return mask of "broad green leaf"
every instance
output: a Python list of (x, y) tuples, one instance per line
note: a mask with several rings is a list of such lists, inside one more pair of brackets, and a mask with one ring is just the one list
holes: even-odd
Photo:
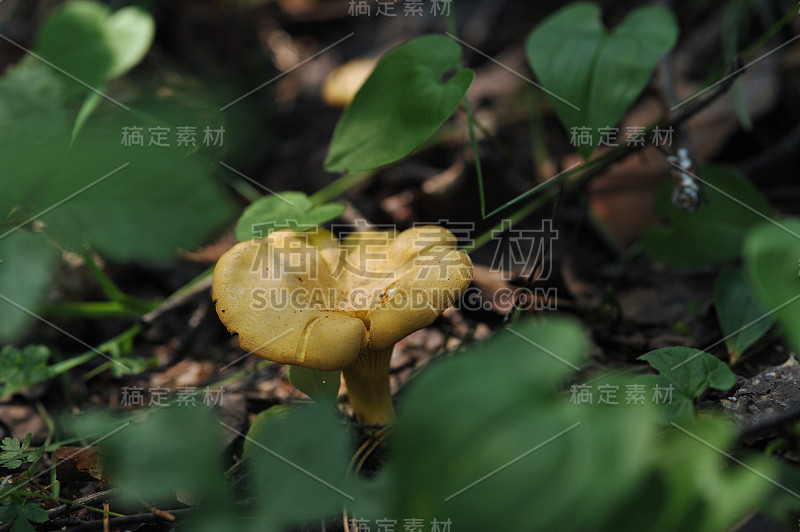
[(235, 231), (237, 240), (244, 241), (249, 239), (266, 237), (269, 233), (275, 230), (288, 227), (298, 230), (308, 229), (329, 221), (341, 215), (346, 208), (343, 204), (331, 203), (320, 205), (314, 205), (310, 199), (302, 192), (287, 191), (274, 195), (264, 197), (254, 202), (245, 210), (237, 223)]
[[(202, 244), (232, 218), (235, 210), (230, 198), (214, 178), (202, 152), (188, 147), (177, 146), (173, 137), (169, 147), (145, 146), (139, 148), (121, 145), (122, 127), (130, 125), (128, 113), (115, 111), (88, 125), (73, 144), (57, 175), (50, 177), (49, 186), (37, 196), (38, 207), (43, 209), (58, 205), (41, 216), (45, 232), (65, 247), (74, 250), (84, 250), (87, 246), (108, 259), (123, 262), (137, 261), (164, 264), (174, 259), (178, 248), (191, 249)], [(167, 121), (160, 124), (167, 127), (172, 125)]]
[(148, 13), (137, 7), (126, 7), (112, 14), (107, 7), (98, 2), (86, 0), (73, 0), (54, 11), (42, 26), (37, 36), (36, 50), (47, 60), (70, 76), (63, 75), (65, 85), (71, 93), (81, 92), (87, 89), (69, 76), (76, 78), (87, 85), (100, 89), (107, 81), (128, 71), (142, 59), (151, 45), (155, 31), (154, 21)]
[(309, 369), (301, 366), (287, 365), (286, 370), (287, 379), (298, 389), (316, 401), (322, 400), (326, 400), (330, 402), (335, 402), (339, 392), (341, 371), (321, 371)]
[(773, 490), (769, 479), (776, 478), (777, 464), (763, 456), (745, 457), (737, 453), (738, 466), (729, 467), (730, 462), (718, 449), (736, 449), (736, 434), (734, 425), (725, 419), (707, 419), (702, 421), (681, 424), (661, 434), (659, 444), (652, 455), (660, 481), (666, 488), (657, 505), (641, 501), (641, 506), (628, 505), (629, 512), (636, 513), (637, 508), (653, 508), (646, 515), (650, 525), (642, 527), (631, 527), (632, 530), (653, 529), (662, 531), (683, 530), (714, 532), (735, 528), (734, 524), (745, 518)]
[(146, 418), (138, 422), (122, 425), (117, 422), (109, 423), (98, 416), (80, 421), (76, 426), (91, 426), (105, 436), (103, 442), (105, 453), (105, 469), (113, 478), (120, 479), (119, 485), (123, 499), (135, 501), (140, 497), (150, 501), (173, 496), (176, 490), (185, 490), (214, 500), (215, 496), (223, 496), (227, 493), (222, 478), (221, 443), (218, 432), (223, 429), (205, 406), (171, 406), (152, 409)]
[[(400, 519), (411, 514), (426, 522), (451, 520), (453, 525), (468, 531), (507, 529), (556, 530), (724, 530), (738, 522), (771, 488), (758, 474), (772, 474), (775, 468), (764, 460), (747, 463), (759, 472), (722, 467), (726, 458), (685, 432), (659, 429), (657, 409), (648, 405), (631, 406), (569, 405), (557, 386), (548, 386), (537, 370), (546, 370), (552, 357), (544, 357), (501, 342), (506, 335), (459, 356), (432, 364), (405, 392), (392, 437), (391, 456), (378, 482), (367, 486), (392, 495), (369, 510), (361, 510), (357, 500), (355, 514), (372, 519)], [(542, 346), (567, 360), (578, 362), (583, 355), (553, 348), (552, 338), (583, 336), (580, 328), (549, 319), (531, 330), (523, 325), (515, 328), (531, 341), (543, 340)], [(684, 428), (721, 449), (729, 449), (735, 433), (731, 425), (704, 421)], [(575, 512), (577, 505), (586, 511)]]
[(714, 297), (717, 314), (729, 353), (731, 363), (735, 363), (745, 350), (766, 333), (774, 323), (774, 317), (766, 314), (764, 309), (745, 281), (741, 271), (734, 269), (726, 269), (717, 277), (714, 287)]
[(708, 386), (721, 390), (726, 390), (732, 387), (736, 381), (735, 375), (726, 364), (714, 356), (699, 350), (685, 347), (668, 347), (655, 350), (642, 355), (637, 359), (647, 361), (651, 366), (658, 370), (660, 375), (675, 384), (676, 388), (689, 398), (696, 399)]
[(0, 398), (11, 395), (38, 382), (46, 380), (52, 376), (47, 364), (50, 352), (47, 347), (39, 345), (29, 345), (21, 350), (11, 345), (5, 345), (0, 352)]
[(75, 0), (66, 3), (49, 16), (38, 31), (35, 50), (51, 63), (70, 76), (64, 75), (62, 80), (70, 93), (74, 94), (86, 90), (84, 86), (69, 77), (75, 78), (92, 87), (99, 88), (109, 79), (114, 66), (114, 53), (108, 44), (105, 23), (109, 15), (109, 9), (98, 2), (86, 0)]
[(726, 364), (714, 356), (699, 350), (683, 347), (669, 347), (655, 350), (637, 358), (646, 361), (659, 372), (659, 376), (646, 375), (636, 378), (632, 382), (641, 383), (653, 389), (657, 384), (661, 389), (671, 388), (671, 399), (664, 419), (678, 423), (688, 423), (694, 418), (694, 400), (702, 394), (708, 386), (722, 391), (730, 388), (736, 383), (736, 377)]
[(23, 223), (36, 213), (38, 197), (58, 170), (68, 146), (70, 122), (67, 112), (59, 106), (63, 99), (63, 88), (58, 78), (61, 74), (29, 57), (8, 69), (0, 81), (0, 140), (0, 225), (5, 224), (13, 226)]
[(744, 246), (745, 271), (754, 290), (766, 311), (773, 311), (782, 331), (795, 349), (800, 349), (800, 265), (800, 219), (779, 219), (775, 225), (764, 223), (754, 228), (747, 234)]
[(259, 529), (267, 532), (287, 530), (289, 524), (313, 520), (319, 522), (320, 518), (341, 514), (342, 506), (351, 503), (356, 498), (352, 480), (345, 479), (345, 473), (350, 456), (349, 437), (331, 404), (319, 403), (295, 408), (283, 419), (270, 424), (269, 430), (262, 431), (255, 440), (251, 456), (254, 468), (253, 485), (259, 502), (256, 517), (259, 523)]
[(0, 226), (0, 235), (5, 235), (0, 238), (0, 342), (12, 342), (20, 337), (35, 319), (34, 315), (37, 304), (50, 283), (58, 257), (56, 250), (42, 235), (18, 230), (8, 232), (9, 228)]
[(651, 229), (643, 236), (642, 243), (646, 252), (655, 259), (674, 267), (689, 268), (717, 264), (740, 256), (744, 237), (748, 229), (772, 215), (772, 208), (762, 193), (743, 176), (731, 169), (713, 166), (703, 166), (698, 171), (704, 200), (695, 212), (684, 212), (671, 203), (672, 181), (666, 182), (658, 192), (654, 206), (656, 213), (666, 220), (666, 224)]
[(536, 27), (526, 40), (526, 54), (530, 64), (543, 86), (550, 94), (550, 100), (559, 118), (570, 134), (577, 128), (590, 128), (592, 144), (577, 146), (582, 156), (587, 159), (597, 147), (601, 136), (597, 128), (613, 128), (643, 90), (660, 59), (671, 49), (677, 40), (678, 30), (674, 16), (668, 9), (658, 6), (642, 7), (632, 12), (610, 33), (602, 24), (600, 7), (595, 4), (580, 2), (561, 9)]
[[(456, 109), (474, 78), (472, 70), (460, 68), (461, 48), (454, 40), (442, 35), (427, 35), (412, 40), (388, 52), (377, 65), (337, 124), (325, 163), (326, 170), (356, 172), (374, 169), (397, 161), (408, 155), (432, 135)], [(449, 72), (455, 72), (446, 83), (442, 78)]]
[[(32, 220), (44, 213), (36, 222), (64, 247), (83, 252), (87, 245), (112, 260), (166, 263), (173, 258), (179, 248), (190, 249), (201, 244), (233, 217), (234, 205), (212, 176), (212, 167), (204, 158), (204, 150), (175, 146), (175, 125), (170, 118), (179, 114), (182, 106), (172, 103), (173, 114), (163, 115), (113, 109), (85, 125), (83, 132), (70, 147), (70, 122), (67, 113), (59, 106), (63, 100), (57, 72), (43, 64), (23, 61), (0, 79), (0, 120), (4, 125), (0, 137), (0, 224), (12, 227)], [(123, 127), (136, 126), (144, 128), (158, 125), (171, 128), (171, 148), (153, 146), (129, 147), (121, 145)], [(0, 338), (11, 324), (1, 323)], [(192, 105), (193, 115), (199, 115), (196, 105)], [(184, 120), (177, 125), (193, 125)], [(164, 120), (153, 125), (152, 120)]]
[[(583, 330), (571, 320), (549, 320), (539, 324), (521, 324), (459, 357), (434, 364), (410, 384), (400, 408), (392, 444), (393, 458), (389, 466), (397, 495), (387, 513), (389, 517), (417, 516), (427, 521), (450, 518), (470, 530), (497, 530), (498, 524), (525, 523), (527, 529), (581, 529), (611, 499), (631, 489), (646, 456), (650, 435), (633, 427), (645, 420), (646, 410), (631, 410), (632, 418), (620, 419), (611, 408), (597, 408), (590, 412), (555, 398), (567, 375), (575, 374), (570, 364), (580, 364), (589, 348)], [(605, 471), (614, 471), (606, 491), (589, 496), (591, 485), (568, 480), (576, 478), (607, 478)], [(609, 438), (598, 435), (617, 432), (625, 433), (631, 446), (623, 453)], [(579, 500), (588, 513), (577, 516), (567, 510)], [(491, 506), (478, 504), (491, 499)]]
[(243, 446), (243, 456), (250, 456), (255, 452), (259, 452), (259, 448), (255, 442), (265, 440), (267, 431), (274, 430), (281, 420), (285, 419), (291, 411), (291, 407), (286, 405), (275, 405), (261, 412), (256, 416), (247, 433)]

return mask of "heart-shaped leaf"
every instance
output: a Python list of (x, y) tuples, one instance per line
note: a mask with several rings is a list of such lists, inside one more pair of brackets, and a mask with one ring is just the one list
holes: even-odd
[(747, 275), (754, 290), (767, 311), (775, 311), (776, 318), (782, 330), (795, 349), (800, 349), (800, 277), (800, 219), (786, 219), (772, 224), (763, 224), (756, 227), (747, 234), (743, 250)]
[(577, 147), (583, 158), (588, 158), (599, 144), (601, 133), (597, 128), (613, 128), (643, 90), (657, 64), (676, 42), (678, 30), (674, 16), (668, 9), (657, 6), (642, 7), (629, 14), (610, 34), (602, 24), (600, 7), (595, 4), (581, 2), (563, 8), (536, 27), (526, 41), (526, 52), (529, 63), (550, 96), (552, 104), (560, 120), (570, 133), (577, 128), (589, 128), (592, 143), (582, 143)]
[(667, 225), (654, 227), (645, 234), (642, 241), (645, 251), (653, 258), (674, 267), (687, 268), (711, 265), (737, 258), (741, 252), (743, 239), (748, 230), (772, 214), (772, 208), (764, 195), (741, 174), (725, 167), (702, 166), (696, 174), (701, 180), (704, 199), (697, 211), (691, 212), (682, 211), (671, 202), (672, 183), (668, 182), (659, 190), (654, 205), (655, 212), (667, 221)]
[[(357, 94), (337, 125), (325, 163), (326, 170), (355, 172), (374, 169), (394, 162), (406, 156), (430, 137), (455, 110), (472, 82), (475, 74), (470, 70), (460, 68), (461, 48), (453, 39), (439, 35), (429, 35), (414, 39), (392, 50), (383, 57)], [(452, 78), (445, 82), (442, 77), (455, 70)]]
[(297, 230), (307, 229), (327, 222), (341, 215), (347, 209), (344, 205), (337, 203), (331, 203), (315, 206), (307, 196), (301, 192), (289, 191), (261, 198), (251, 204), (244, 212), (237, 223), (235, 233), (238, 241), (243, 241), (255, 238), (263, 238), (276, 229), (290, 227)]
[(717, 315), (724, 335), (731, 363), (735, 363), (747, 348), (759, 339), (770, 329), (774, 322), (774, 317), (766, 313), (763, 307), (747, 284), (741, 272), (736, 269), (729, 268), (725, 270), (717, 277), (714, 287), (714, 296)]
[(657, 385), (661, 388), (672, 386), (672, 394), (667, 419), (679, 423), (689, 422), (694, 416), (693, 402), (708, 386), (722, 391), (730, 388), (736, 383), (736, 377), (726, 364), (711, 354), (695, 349), (676, 346), (653, 350), (637, 358), (646, 361), (659, 372), (659, 376), (646, 375), (636, 378), (636, 382), (649, 385), (652, 389)]
[(114, 60), (110, 74), (112, 79), (122, 75), (131, 69), (143, 59), (150, 47), (155, 33), (155, 24), (150, 14), (140, 8), (131, 6), (120, 9), (109, 16), (105, 23), (105, 30)]

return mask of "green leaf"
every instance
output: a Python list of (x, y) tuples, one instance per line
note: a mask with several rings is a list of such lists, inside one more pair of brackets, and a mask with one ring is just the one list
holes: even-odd
[(343, 204), (331, 203), (315, 206), (307, 196), (301, 192), (287, 191), (276, 195), (266, 196), (252, 203), (243, 213), (236, 225), (235, 233), (237, 240), (244, 241), (249, 239), (266, 237), (270, 232), (282, 228), (290, 227), (296, 230), (302, 230), (314, 227), (329, 221), (341, 215), (346, 208)]
[[(142, 59), (151, 45), (155, 31), (153, 19), (148, 13), (136, 7), (128, 7), (111, 14), (107, 7), (97, 2), (82, 0), (73, 0), (54, 11), (42, 26), (37, 36), (36, 50), (46, 59), (68, 74), (93, 87), (100, 88), (109, 80), (125, 73)], [(63, 80), (70, 92), (75, 93), (85, 90), (83, 85), (65, 76)]]
[(10, 523), (17, 515), (17, 511), (16, 507), (11, 504), (5, 504), (0, 506), (0, 524)]
[(38, 303), (50, 283), (59, 256), (55, 249), (42, 235), (16, 230), (9, 232), (9, 228), (0, 226), (0, 252), (0, 342), (12, 342), (20, 338), (27, 328), (35, 319), (33, 314)]
[(334, 403), (337, 399), (340, 386), (340, 371), (321, 371), (309, 369), (301, 366), (289, 365), (285, 367), (288, 380), (298, 389), (316, 401), (325, 400)]
[(260, 432), (251, 448), (254, 471), (253, 485), (259, 502), (257, 516), (260, 530), (271, 531), (287, 530), (287, 524), (313, 520), (341, 513), (342, 505), (351, 503), (355, 497), (352, 482), (345, 479), (345, 471), (350, 457), (349, 440), (344, 426), (336, 415), (336, 411), (330, 404), (319, 403), (292, 409), (285, 418), (270, 423), (270, 430)]
[(552, 104), (559, 118), (569, 132), (576, 128), (591, 128), (592, 145), (580, 145), (577, 150), (587, 159), (599, 144), (600, 135), (598, 128), (613, 128), (643, 90), (660, 59), (671, 49), (677, 40), (678, 28), (674, 16), (668, 9), (658, 6), (642, 7), (632, 12), (610, 33), (602, 24), (600, 7), (595, 4), (580, 2), (561, 9), (536, 27), (526, 40), (526, 54), (530, 64), (543, 86), (549, 93)]
[(0, 466), (10, 469), (15, 469), (19, 467), (24, 463), (33, 463), (43, 455), (44, 447), (31, 452), (26, 452), (30, 446), (32, 435), (29, 431), (21, 443), (18, 438), (7, 437), (3, 439), (0, 446), (5, 452), (0, 453)]
[(19, 439), (10, 437), (6, 437), (2, 440), (2, 444), (1, 448), (6, 451), (13, 452), (19, 452), (21, 445)]
[[(461, 48), (453, 39), (440, 35), (427, 35), (412, 40), (390, 51), (383, 57), (357, 94), (337, 125), (325, 163), (326, 170), (355, 172), (374, 169), (398, 161), (409, 154), (431, 136), (457, 108), (474, 78), (472, 70), (460, 68)], [(454, 72), (453, 77), (444, 83), (443, 76), (449, 72)]]
[(223, 430), (208, 409), (202, 406), (172, 406), (152, 409), (145, 420), (125, 426), (115, 422), (110, 423), (100, 415), (78, 421), (77, 426), (86, 428), (94, 425), (93, 429), (104, 435), (105, 468), (119, 483), (122, 497), (126, 500), (136, 501), (140, 497), (151, 500), (174, 496), (174, 490), (185, 490), (207, 496), (212, 500), (218, 496), (224, 496), (226, 492), (222, 479), (221, 444), (218, 430)]
[(800, 306), (800, 239), (800, 220), (793, 218), (779, 220), (776, 225), (764, 223), (754, 228), (747, 234), (744, 246), (744, 254), (745, 270), (752, 287), (767, 311), (775, 311), (775, 317), (783, 333), (795, 349), (800, 349)]
[(30, 446), (32, 438), (32, 433), (28, 432), (24, 438), (20, 447), (20, 450), (23, 451), (27, 450)]
[(766, 314), (765, 310), (745, 281), (744, 277), (740, 271), (735, 269), (726, 269), (717, 278), (714, 285), (714, 297), (717, 314), (723, 333), (732, 364), (736, 362), (746, 349), (763, 336), (774, 324), (774, 317)]
[(259, 448), (255, 442), (264, 441), (267, 436), (267, 432), (274, 429), (281, 421), (286, 419), (292, 408), (286, 405), (275, 405), (259, 413), (255, 418), (249, 429), (243, 445), (243, 456), (251, 456), (254, 452), (258, 452)]
[[(576, 530), (593, 528), (599, 518), (631, 490), (643, 474), (652, 435), (636, 427), (646, 422), (647, 409), (630, 409), (623, 418), (612, 408), (586, 409), (555, 400), (556, 382), (541, 382), (537, 367), (547, 372), (553, 358), (541, 351), (531, 351), (519, 343), (504, 349), (491, 343), (453, 361), (436, 365), (412, 383), (397, 420), (390, 471), (395, 478), (395, 497), (386, 513), (391, 516), (414, 515), (426, 520), (452, 518), (454, 523), (470, 523), (470, 530), (498, 530), (498, 524), (525, 523), (528, 529)], [(581, 329), (571, 324), (546, 323), (534, 328), (518, 327), (528, 337), (583, 336)], [(571, 349), (551, 351), (567, 360), (578, 361), (586, 354), (577, 343)], [(606, 478), (605, 490), (593, 490), (591, 482), (573, 482), (580, 470), (581, 478)], [(625, 450), (615, 446), (613, 434), (625, 434), (629, 444)], [(589, 513), (579, 515), (569, 510), (578, 501)], [(492, 505), (478, 504), (491, 499)]]
[(104, 27), (108, 40), (108, 44), (113, 51), (114, 63), (110, 75), (112, 79), (122, 75), (139, 63), (145, 56), (152, 43), (155, 32), (155, 26), (152, 16), (141, 8), (135, 7), (125, 7), (112, 14), (106, 21)]
[[(517, 325), (514, 330), (549, 351), (527, 349), (528, 342), (505, 343), (514, 333), (502, 335), (449, 359), (435, 361), (406, 389), (392, 436), (391, 453), (378, 481), (366, 484), (357, 497), (353, 513), (365, 519), (399, 519), (412, 515), (429, 524), (434, 518), (470, 530), (517, 530), (523, 522), (525, 530), (699, 530), (711, 532), (730, 528), (754, 508), (770, 490), (770, 484), (758, 475), (773, 475), (776, 467), (766, 460), (746, 461), (751, 470), (723, 466), (727, 459), (702, 441), (727, 450), (734, 443), (735, 429), (728, 423), (704, 421), (683, 427), (690, 435), (677, 429), (666, 431), (658, 424), (657, 408), (650, 406), (567, 404), (562, 393), (564, 381), (551, 372), (555, 355), (576, 364), (585, 356), (586, 344), (565, 339), (585, 336), (581, 328), (570, 322), (547, 319), (535, 326)], [(378, 501), (368, 499), (374, 491), (382, 495)]]
[(14, 524), (11, 528), (11, 532), (35, 532), (35, 528), (26, 520), (21, 518), (16, 520)]
[(0, 225), (11, 226), (0, 230), (0, 236), (9, 229), (26, 221), (39, 211), (33, 212), (38, 206), (38, 197), (58, 170), (68, 145), (70, 127), (68, 113), (59, 106), (63, 100), (63, 88), (54, 69), (27, 57), (15, 65), (9, 68), (0, 80), (0, 122), (3, 126), (0, 130)]
[(673, 387), (671, 399), (665, 419), (678, 423), (689, 423), (694, 417), (694, 400), (702, 394), (708, 386), (722, 391), (730, 388), (736, 383), (736, 377), (726, 364), (712, 355), (696, 349), (681, 347), (669, 347), (653, 350), (637, 358), (646, 361), (659, 372), (659, 376), (648, 375), (637, 377), (633, 382), (644, 384), (652, 388), (657, 385), (661, 388)]
[(685, 347), (668, 347), (651, 351), (637, 358), (646, 361), (659, 371), (660, 375), (672, 382), (683, 394), (693, 399), (697, 398), (708, 386), (721, 390), (726, 390), (732, 387), (736, 381), (736, 377), (726, 364), (714, 356), (699, 350)]
[(746, 177), (731, 169), (713, 166), (702, 166), (697, 174), (700, 179), (704, 200), (695, 212), (684, 212), (671, 203), (672, 182), (666, 182), (658, 192), (654, 206), (656, 213), (666, 220), (666, 224), (651, 229), (644, 235), (642, 242), (645, 252), (653, 258), (673, 267), (690, 268), (717, 264), (740, 257), (744, 237), (748, 230), (772, 214), (772, 207), (762, 193), (748, 181)]
[[(96, 1), (75, 0), (67, 3), (53, 12), (45, 21), (38, 32), (35, 50), (48, 61), (71, 76), (95, 88), (100, 88), (109, 78), (114, 65), (113, 52), (108, 45), (105, 22), (109, 15), (109, 9)], [(86, 90), (83, 86), (64, 75), (63, 81), (69, 92), (76, 93)]]
[(38, 505), (33, 503), (26, 503), (20, 507), (21, 511), (19, 513), (20, 517), (36, 523), (43, 523), (49, 520), (48, 512)]
[(108, 259), (123, 262), (144, 262), (166, 264), (173, 260), (179, 248), (192, 249), (202, 244), (216, 231), (229, 221), (234, 213), (234, 205), (211, 173), (211, 168), (200, 153), (190, 147), (178, 147), (172, 138), (171, 147), (128, 147), (121, 145), (122, 127), (130, 125), (130, 117), (115, 110), (100, 120), (86, 125), (82, 134), (76, 139), (58, 174), (52, 177), (48, 187), (37, 199), (42, 208), (60, 203), (41, 217), (47, 233), (63, 246), (81, 252), (88, 246)]

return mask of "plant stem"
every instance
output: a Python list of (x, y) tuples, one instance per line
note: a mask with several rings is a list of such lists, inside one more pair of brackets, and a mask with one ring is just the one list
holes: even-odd
[(350, 403), (355, 413), (358, 422), (365, 425), (389, 425), (394, 419), (394, 413), (389, 378), (391, 354), (392, 356), (393, 346), (386, 349), (374, 351), (364, 350), (352, 365), (343, 370), (343, 375), (347, 386)]
[(314, 205), (321, 205), (337, 197), (355, 186), (365, 181), (374, 175), (375, 171), (369, 171), (358, 173), (347, 173), (337, 178), (333, 181), (309, 197)]

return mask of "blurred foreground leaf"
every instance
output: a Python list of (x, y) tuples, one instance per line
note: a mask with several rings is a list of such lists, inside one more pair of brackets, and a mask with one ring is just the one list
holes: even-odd
[(732, 365), (739, 359), (746, 349), (763, 336), (774, 324), (774, 316), (767, 314), (760, 302), (747, 284), (740, 270), (730, 268), (723, 271), (717, 278), (714, 285), (714, 297), (716, 310)]
[(761, 224), (750, 231), (747, 235), (744, 247), (745, 270), (750, 282), (764, 307), (765, 311), (773, 311), (782, 331), (795, 350), (800, 348), (800, 295), (800, 219), (780, 219), (776, 224)]
[(19, 338), (23, 330), (35, 319), (34, 315), (36, 306), (52, 279), (52, 273), (59, 257), (55, 249), (42, 235), (23, 231), (11, 231), (0, 226), (0, 254), (0, 342), (12, 342)]
[(259, 506), (256, 517), (261, 531), (285, 531), (288, 524), (308, 521), (319, 523), (319, 519), (341, 512), (342, 506), (353, 502), (356, 494), (353, 481), (345, 479), (345, 470), (351, 453), (346, 426), (342, 424), (331, 405), (326, 403), (319, 403), (293, 409), (287, 415), (273, 421), (251, 441), (251, 454), (254, 464), (254, 487), (259, 500)]
[[(151, 45), (155, 31), (154, 21), (147, 12), (137, 7), (125, 7), (113, 13), (104, 5), (98, 2), (85, 0), (72, 0), (53, 11), (40, 29), (37, 36), (36, 51), (57, 67), (90, 86), (100, 89), (107, 81), (128, 71), (142, 59)], [(81, 84), (64, 76), (69, 91), (77, 93), (86, 89)]]
[[(734, 526), (772, 488), (768, 482), (744, 468), (722, 468), (724, 457), (706, 444), (728, 449), (735, 433), (729, 423), (705, 422), (664, 431), (656, 408), (649, 405), (608, 405), (570, 404), (558, 391), (573, 372), (568, 364), (579, 364), (589, 349), (583, 331), (574, 322), (550, 319), (537, 325), (518, 325), (513, 329), (529, 341), (507, 332), (453, 359), (435, 363), (411, 384), (405, 392), (392, 438), (391, 458), (375, 487), (384, 497), (384, 504), (362, 510), (356, 505), (356, 515), (368, 519), (416, 517), (426, 523), (451, 521), (452, 530), (477, 531), (517, 528), (551, 530), (675, 530), (688, 527), (693, 530), (714, 531)], [(748, 462), (762, 474), (772, 475), (775, 469), (765, 459)], [(719, 385), (726, 378), (712, 371), (711, 381)]]

